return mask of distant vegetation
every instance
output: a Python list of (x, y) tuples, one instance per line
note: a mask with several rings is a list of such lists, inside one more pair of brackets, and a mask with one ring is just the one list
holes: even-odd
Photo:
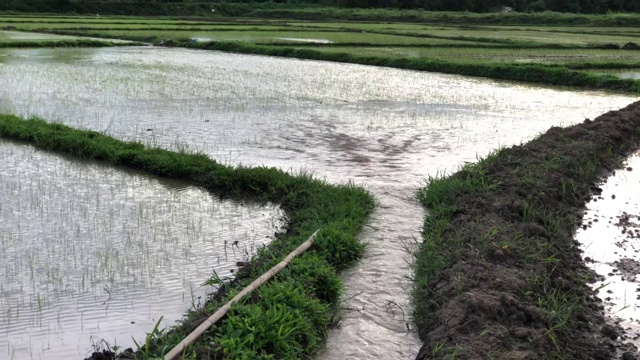
[(305, 8), (379, 8), (402, 9), (420, 9), (430, 11), (500, 12), (504, 11), (531, 12), (553, 11), (558, 12), (588, 14), (603, 14), (613, 12), (640, 12), (640, 1), (610, 0), (305, 0), (257, 2), (246, 0), (237, 0), (232, 2), (173, 0), (139, 0), (135, 1), (115, 0), (90, 1), (72, 0), (2, 0), (0, 4), (0, 11), (10, 12), (58, 13), (136, 15), (149, 16), (194, 16), (212, 15), (211, 9), (215, 7), (219, 15), (246, 16), (256, 10)]

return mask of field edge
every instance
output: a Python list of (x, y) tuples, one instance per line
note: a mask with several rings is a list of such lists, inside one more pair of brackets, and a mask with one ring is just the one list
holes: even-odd
[[(294, 176), (274, 168), (260, 167), (253, 168), (224, 166), (202, 154), (193, 154), (146, 147), (139, 142), (125, 142), (91, 130), (81, 130), (35, 118), (25, 119), (9, 114), (0, 114), (0, 137), (32, 145), (39, 149), (70, 155), (79, 158), (107, 163), (114, 166), (132, 168), (157, 176), (181, 179), (202, 187), (222, 197), (252, 201), (278, 203), (285, 212), (288, 223), (285, 231), (276, 235), (276, 239), (257, 254), (237, 275), (233, 281), (225, 281), (214, 274), (207, 282), (220, 288), (201, 309), (190, 310), (184, 322), (169, 330), (153, 329), (141, 343), (141, 349), (132, 356), (137, 359), (159, 358), (165, 354), (204, 319), (256, 278), (265, 272), (308, 238), (316, 229), (320, 229), (312, 248), (297, 258), (275, 278), (233, 307), (230, 313), (185, 352), (183, 357), (202, 356), (213, 359), (224, 358), (261, 358), (296, 359), (311, 353), (325, 335), (334, 318), (342, 289), (337, 272), (361, 258), (365, 246), (356, 238), (374, 206), (373, 198), (366, 190), (353, 184), (333, 185), (314, 179), (308, 173)], [(109, 350), (98, 349), (102, 355), (112, 358), (116, 355)]]
[(516, 359), (561, 358), (609, 359), (620, 355), (615, 352), (637, 350), (621, 343), (624, 338), (621, 332), (604, 319), (602, 302), (587, 285), (596, 276), (583, 263), (579, 246), (572, 236), (582, 220), (586, 200), (600, 189), (596, 186), (630, 154), (640, 146), (640, 101), (623, 108), (567, 128), (553, 127), (544, 134), (526, 144), (500, 149), (475, 164), (468, 164), (452, 176), (431, 177), (419, 193), (420, 200), (430, 211), (424, 222), (422, 245), (415, 254), (413, 303), (415, 320), (423, 343), (418, 359), (448, 358), (452, 356), (468, 359)]

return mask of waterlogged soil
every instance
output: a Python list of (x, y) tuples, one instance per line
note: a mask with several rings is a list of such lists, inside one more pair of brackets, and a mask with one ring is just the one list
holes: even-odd
[(67, 36), (57, 35), (38, 33), (15, 31), (6, 31), (0, 30), (0, 41), (31, 41), (54, 40), (66, 40), (79, 39), (78, 37), (72, 36)]
[(582, 225), (575, 235), (584, 250), (583, 256), (587, 265), (599, 275), (597, 280), (592, 286), (603, 301), (606, 314), (626, 330), (621, 336), (640, 348), (640, 196), (637, 190), (640, 185), (640, 153), (636, 153), (629, 158), (622, 168), (615, 172), (601, 185), (589, 200)]
[(342, 320), (316, 355), (317, 359), (407, 359), (415, 356), (422, 344), (412, 324), (409, 297), (412, 287), (410, 265), (425, 212), (414, 196), (424, 177), (452, 171), (465, 162), (471, 162), (495, 148), (525, 141), (554, 125), (569, 125), (633, 102), (629, 96), (538, 88), (457, 76), (346, 64), (176, 49), (152, 48), (104, 49), (24, 50), (0, 51), (0, 108), (21, 115), (36, 115), (73, 126), (103, 131), (116, 137), (174, 149), (199, 150), (224, 163), (273, 166), (294, 172), (307, 171), (335, 183), (353, 182), (369, 189), (379, 204), (360, 237), (367, 245), (365, 258), (341, 274), (345, 283)]
[(216, 290), (202, 284), (215, 271), (222, 277), (232, 277), (238, 262), (247, 260), (281, 228), (283, 213), (276, 207), (223, 201), (196, 187), (90, 163), (83, 163), (38, 150), (30, 146), (0, 140), (0, 158), (4, 159), (0, 172), (0, 318), (0, 359), (82, 359), (100, 339), (108, 339), (110, 346), (133, 347), (133, 338), (143, 343), (146, 334), (159, 322), (160, 328), (174, 324), (188, 309), (204, 300), (206, 294)]
[[(640, 101), (618, 112), (607, 113), (596, 119), (563, 129), (554, 127), (534, 141), (507, 149), (482, 166), (483, 182), (496, 185), (496, 189), (481, 191), (462, 189), (455, 195), (455, 212), (442, 236), (443, 241), (463, 240), (464, 245), (456, 249), (452, 264), (439, 274), (430, 278), (420, 293), (432, 300), (421, 336), (425, 342), (418, 359), (446, 358), (452, 354), (465, 359), (505, 358), (510, 359), (564, 358), (579, 359), (635, 359), (637, 349), (620, 326), (638, 327), (604, 320), (602, 300), (594, 296), (585, 281), (594, 277), (584, 263), (577, 243), (572, 236), (584, 210), (584, 199), (594, 190), (600, 194), (601, 189), (592, 187), (598, 170), (607, 171), (620, 165), (620, 161), (638, 146), (636, 136), (640, 127)], [(625, 203), (640, 179), (636, 176), (633, 182), (624, 185), (619, 181), (593, 199), (598, 205), (590, 208), (585, 219), (583, 240), (592, 241), (590, 262), (604, 263), (613, 268), (596, 287), (609, 293), (601, 295), (610, 310), (627, 288), (617, 280), (633, 282), (640, 269), (632, 248), (630, 255), (610, 257), (611, 229), (608, 238), (590, 231), (593, 224), (608, 223), (626, 238), (635, 238), (634, 217), (625, 212), (612, 190), (622, 193), (620, 199)], [(616, 308), (628, 323), (634, 320), (635, 314)], [(615, 201), (599, 205), (605, 194)], [(454, 176), (458, 179), (467, 176), (464, 170)], [(636, 296), (636, 284), (628, 295)], [(637, 212), (637, 198), (631, 207)], [(625, 173), (618, 179), (630, 180)], [(595, 172), (584, 172), (590, 165)], [(635, 306), (624, 299), (624, 306)], [(607, 211), (616, 208), (616, 214)]]

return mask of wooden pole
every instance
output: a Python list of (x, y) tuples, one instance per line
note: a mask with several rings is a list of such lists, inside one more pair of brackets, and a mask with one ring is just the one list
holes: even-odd
[(232, 299), (219, 309), (194, 330), (170, 351), (165, 355), (164, 360), (173, 360), (206, 331), (224, 316), (230, 309), (232, 305), (240, 301), (242, 297), (249, 294), (274, 276), (285, 267), (297, 256), (303, 253), (313, 244), (315, 237), (319, 230), (316, 230), (306, 241), (293, 251), (284, 259), (261, 276), (255, 280)]

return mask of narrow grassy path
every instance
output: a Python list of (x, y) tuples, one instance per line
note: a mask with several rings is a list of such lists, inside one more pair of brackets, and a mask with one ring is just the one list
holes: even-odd
[[(161, 42), (154, 36), (118, 36), (119, 38), (133, 41), (154, 42), (159, 45), (205, 50), (214, 50), (238, 53), (285, 57), (302, 59), (328, 61), (387, 67), (421, 71), (437, 72), (520, 82), (598, 90), (604, 90), (631, 93), (640, 93), (640, 81), (631, 79), (621, 79), (613, 75), (588, 73), (580, 70), (594, 68), (634, 68), (635, 64), (623, 64), (618, 67), (616, 62), (589, 64), (563, 64), (468, 62), (452, 62), (428, 57), (416, 58), (377, 56), (365, 56), (354, 54), (345, 50), (340, 52), (339, 48), (348, 45), (354, 47), (363, 47), (367, 44), (343, 44), (337, 47), (330, 45), (316, 45), (319, 49), (309, 48), (308, 44), (301, 46), (280, 43), (272, 44), (254, 44), (238, 42), (225, 42), (221, 41), (199, 42), (188, 39), (169, 39)], [(98, 32), (90, 32), (83, 35), (95, 37), (113, 37), (113, 35), (102, 34)], [(79, 32), (56, 31), (46, 31), (52, 33), (79, 36)], [(443, 47), (440, 45), (432, 45), (426, 44), (419, 47)], [(548, 48), (564, 48), (566, 47), (549, 45)], [(458, 44), (454, 47), (468, 47), (464, 44)], [(488, 45), (492, 48), (503, 45)], [(470, 51), (478, 46), (469, 47)], [(330, 48), (339, 50), (325, 51)]]

